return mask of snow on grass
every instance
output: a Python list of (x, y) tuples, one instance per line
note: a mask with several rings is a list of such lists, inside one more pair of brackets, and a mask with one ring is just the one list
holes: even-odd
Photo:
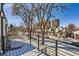
[(11, 50), (9, 50), (5, 52), (6, 53), (2, 55), (5, 56), (19, 56), (30, 51), (34, 49), (36, 47), (33, 47), (33, 46), (26, 43), (18, 39), (14, 39), (16, 40), (12, 40), (11, 43), (11, 48), (16, 48), (21, 46), (22, 47), (17, 49)]

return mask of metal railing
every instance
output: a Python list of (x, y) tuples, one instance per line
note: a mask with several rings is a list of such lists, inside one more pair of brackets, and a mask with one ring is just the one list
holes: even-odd
[[(68, 56), (76, 56), (79, 55), (78, 51), (79, 52), (79, 47), (77, 47), (67, 42), (59, 41), (59, 40), (55, 40), (54, 44), (55, 44), (55, 47), (53, 52), (56, 52), (54, 53), (55, 56), (60, 56), (63, 55), (64, 56), (68, 55)], [(64, 45), (64, 47), (60, 47)], [(61, 42), (62, 44), (60, 44)], [(49, 53), (47, 53), (48, 55)], [(53, 49), (51, 50), (52, 51)], [(64, 44), (65, 44), (65, 45)], [(52, 48), (52, 47), (51, 48)]]
[[(52, 41), (54, 41), (53, 43), (54, 43), (54, 45), (52, 44), (52, 46), (45, 44), (43, 46), (46, 46), (42, 49), (40, 48), (41, 45), (39, 44), (39, 42), (40, 41), (39, 38), (41, 37), (37, 36), (37, 42), (38, 42), (38, 51), (42, 51), (43, 52), (43, 50), (46, 55), (50, 55), (50, 56), (76, 56), (79, 55), (79, 47), (75, 46), (71, 44), (72, 43), (64, 42), (64, 40), (63, 41), (62, 40), (55, 40), (55, 39), (52, 39)], [(51, 39), (48, 39), (48, 40), (51, 40)], [(51, 44), (49, 43), (49, 44)], [(52, 47), (52, 46), (54, 46)], [(65, 46), (63, 47), (63, 46)], [(48, 43), (48, 42), (47, 42)]]
[[(36, 35), (36, 39), (35, 39), (35, 42), (39, 52), (40, 51), (46, 55), (48, 55), (48, 56), (66, 56), (67, 54), (68, 56), (74, 56), (75, 55), (76, 56), (76, 55), (79, 55), (79, 47), (73, 45), (67, 42), (65, 42), (64, 40), (61, 40), (58, 38), (59, 40), (51, 38), (47, 39), (47, 42), (45, 38), (45, 44), (44, 45), (42, 45), (40, 43), (41, 40), (40, 40), (40, 36), (39, 35)], [(31, 43), (33, 44), (33, 42), (34, 40), (32, 40), (32, 37), (31, 40), (33, 41)], [(34, 39), (34, 38), (33, 38)], [(1, 55), (2, 55), (2, 54)]]

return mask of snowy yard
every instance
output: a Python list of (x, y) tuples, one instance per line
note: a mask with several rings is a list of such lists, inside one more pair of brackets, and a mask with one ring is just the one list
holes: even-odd
[[(11, 48), (17, 48), (17, 49), (9, 50), (5, 52), (5, 54), (3, 54), (3, 56), (19, 56), (23, 54), (28, 52), (34, 49), (35, 47), (32, 46), (24, 42), (23, 42), (23, 40), (20, 39), (15, 39), (11, 41)], [(18, 47), (18, 48), (17, 47)], [(20, 47), (20, 48), (19, 47)]]

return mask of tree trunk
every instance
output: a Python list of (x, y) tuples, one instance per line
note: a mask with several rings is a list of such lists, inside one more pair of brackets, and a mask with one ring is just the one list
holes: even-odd
[(29, 19), (28, 26), (28, 37), (30, 41), (30, 46), (31, 44), (31, 25), (30, 27), (31, 23)]
[(42, 34), (41, 32), (42, 36), (41, 35), (42, 38), (42, 45), (44, 45), (44, 36), (45, 28), (42, 28), (42, 32), (41, 30)]
[(31, 28), (30, 30), (29, 36), (30, 42), (30, 46), (31, 44)]
[(29, 36), (30, 44), (31, 46), (31, 39), (32, 27), (32, 20), (30, 20), (30, 23), (29, 27), (30, 25), (29, 29), (30, 31), (29, 32)]

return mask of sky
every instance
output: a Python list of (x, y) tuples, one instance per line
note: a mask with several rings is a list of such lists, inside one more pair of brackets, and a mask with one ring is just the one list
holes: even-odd
[(21, 16), (14, 16), (12, 12), (13, 11), (12, 8), (12, 4), (5, 4), (4, 6), (4, 10), (8, 23), (8, 24), (12, 24), (18, 26), (22, 23), (20, 22), (23, 22), (21, 18), (19, 17)]
[[(71, 23), (76, 24), (74, 25), (79, 26), (79, 3), (73, 3), (69, 5), (69, 10), (68, 10), (63, 13), (57, 13), (56, 15), (56, 19), (57, 17), (60, 21), (60, 26), (64, 26), (62, 27), (66, 26)], [(14, 16), (12, 12), (12, 4), (5, 4), (4, 7), (4, 11), (9, 25), (10, 24), (16, 24), (14, 25), (18, 26), (22, 23), (20, 22), (23, 22), (21, 18), (18, 16)], [(53, 18), (49, 20), (55, 20)]]

